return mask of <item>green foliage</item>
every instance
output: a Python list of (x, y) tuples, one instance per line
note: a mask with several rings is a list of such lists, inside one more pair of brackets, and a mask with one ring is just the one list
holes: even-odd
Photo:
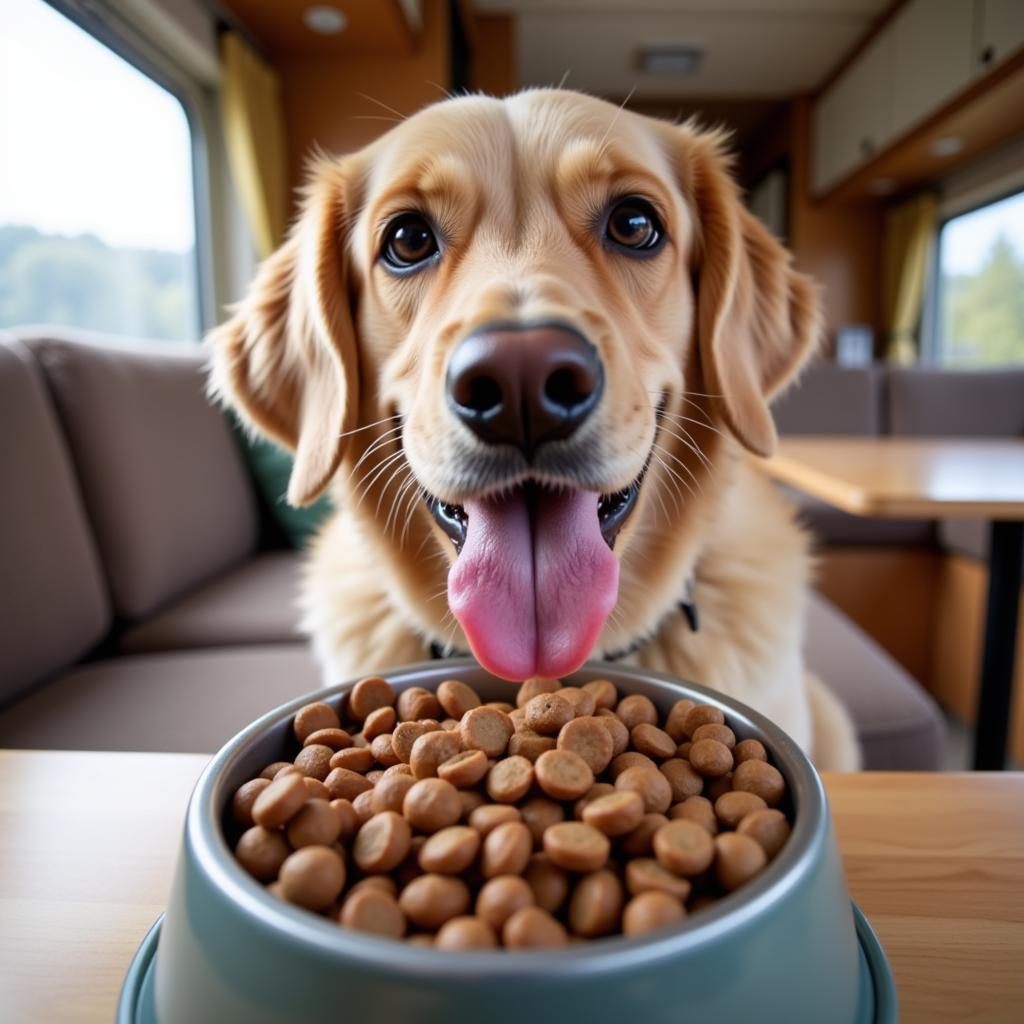
[(953, 366), (990, 366), (1024, 362), (1024, 259), (1005, 236), (1001, 234), (995, 239), (983, 266), (976, 275), (947, 275), (942, 282), (942, 333), (943, 363)]
[(196, 309), (194, 254), (110, 247), (92, 234), (69, 237), (43, 234), (31, 227), (0, 225), (0, 327), (33, 324), (49, 324), (159, 340), (194, 340), (199, 332)]

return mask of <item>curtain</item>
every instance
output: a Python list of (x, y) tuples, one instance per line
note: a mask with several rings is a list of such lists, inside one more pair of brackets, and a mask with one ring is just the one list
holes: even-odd
[(888, 361), (903, 364), (911, 364), (917, 361), (920, 349), (918, 336), (927, 278), (935, 245), (937, 222), (937, 196), (931, 192), (923, 193), (888, 212), (885, 221), (885, 245), (883, 259), (883, 303), (884, 325), (887, 335), (886, 357)]
[(288, 191), (286, 179), (287, 162), (283, 111), (277, 74), (233, 32), (224, 32), (221, 38), (221, 55), (223, 71), (221, 98), (229, 165), (241, 204), (261, 258), (269, 256), (280, 243), (286, 227)]

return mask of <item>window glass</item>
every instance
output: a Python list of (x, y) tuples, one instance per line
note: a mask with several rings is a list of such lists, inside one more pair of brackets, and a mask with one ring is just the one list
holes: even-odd
[(0, 246), (0, 327), (45, 323), (150, 339), (194, 340), (199, 333), (191, 132), (183, 106), (175, 96), (41, 0), (4, 0), (3, 30), (0, 34)]
[(962, 367), (1004, 365), (1024, 362), (1024, 191), (946, 221), (940, 233), (938, 275), (938, 310), (935, 352), (936, 361), (944, 365)]

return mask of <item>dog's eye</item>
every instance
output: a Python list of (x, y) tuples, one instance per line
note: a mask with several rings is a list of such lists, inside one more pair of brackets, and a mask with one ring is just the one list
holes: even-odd
[(422, 216), (414, 213), (407, 213), (399, 216), (390, 224), (385, 235), (382, 254), (385, 262), (394, 269), (404, 270), (417, 266), (437, 254), (439, 249), (433, 230)]
[(658, 217), (650, 203), (637, 197), (631, 197), (620, 201), (612, 208), (608, 217), (606, 228), (606, 237), (617, 246), (636, 251), (652, 250), (658, 246), (663, 237), (663, 231)]

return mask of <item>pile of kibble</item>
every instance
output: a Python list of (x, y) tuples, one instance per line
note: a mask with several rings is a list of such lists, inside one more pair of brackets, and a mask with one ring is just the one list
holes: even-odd
[(275, 762), (236, 791), (229, 815), (242, 832), (234, 848), (239, 863), (277, 896), (357, 930), (448, 949), (537, 948), (617, 934), (638, 935), (671, 925), (754, 878), (785, 844), (791, 825), (782, 810), (785, 782), (758, 740), (737, 741), (719, 709), (680, 699), (661, 723), (654, 703), (642, 694), (621, 697), (608, 679), (564, 687), (556, 680), (530, 679), (517, 690), (517, 705), (483, 702), (471, 687), (455, 679), (441, 683), (435, 694), (417, 686), (397, 694), (383, 677), (359, 681), (337, 707), (322, 701), (304, 706), (294, 717), (294, 735), (301, 748), (292, 762)]

